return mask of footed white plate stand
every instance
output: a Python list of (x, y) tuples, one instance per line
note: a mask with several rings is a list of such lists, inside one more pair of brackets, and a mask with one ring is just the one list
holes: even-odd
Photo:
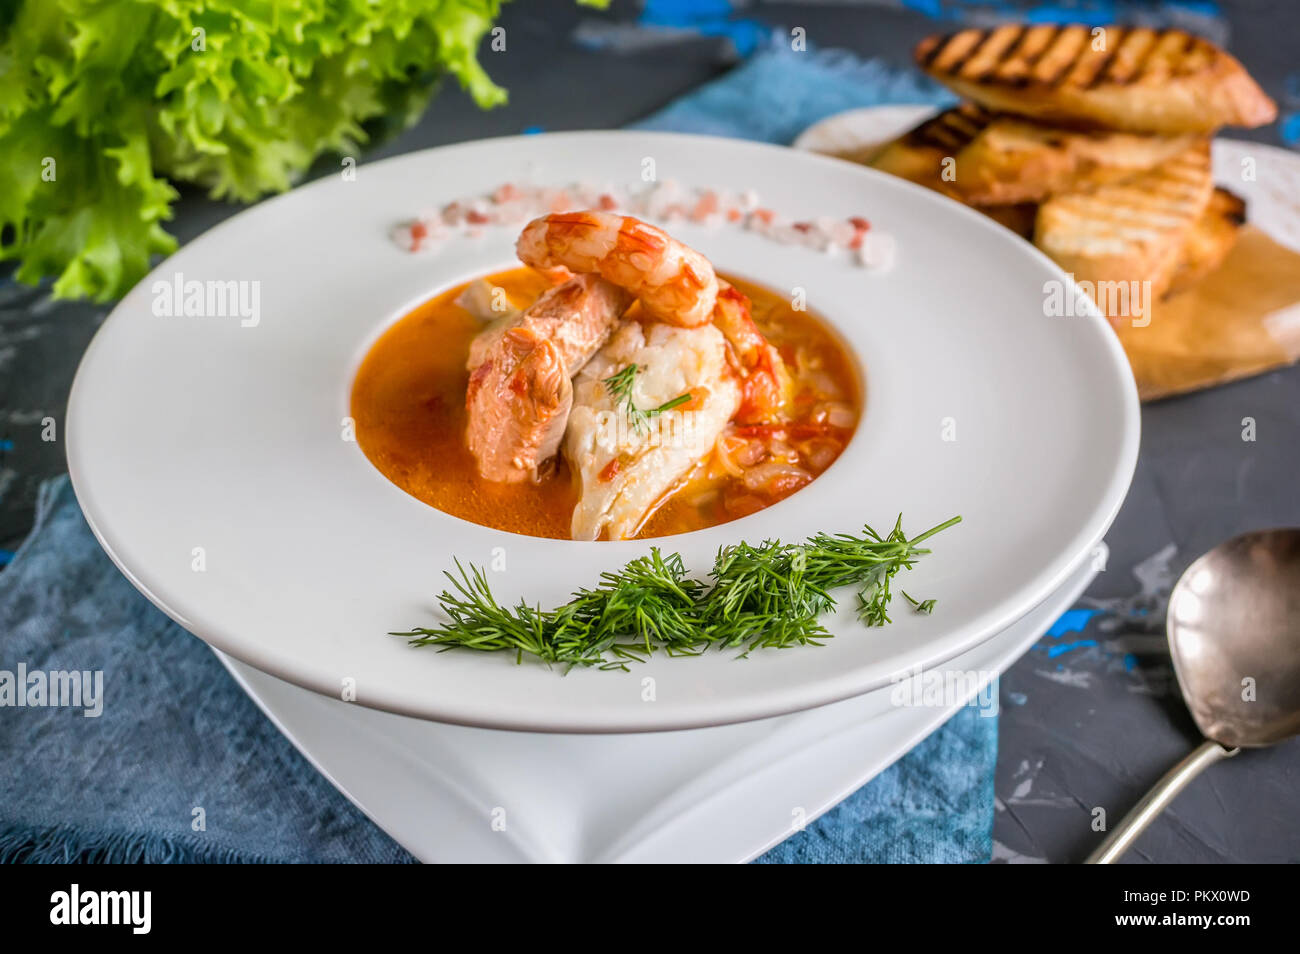
[[(338, 701), (283, 682), (217, 652), (218, 657), (267, 716), (340, 791), (413, 854), (425, 862), (738, 862), (752, 859), (826, 811), (898, 759), (950, 717), (958, 707), (901, 707), (892, 703), (890, 687), (824, 707), (758, 721), (695, 730), (619, 735), (563, 735), (490, 730), (422, 721)], [(978, 672), (982, 686), (1026, 651), (1087, 586), (1105, 558), (1104, 545), (1086, 555), (1059, 590), (1011, 627), (939, 668), (949, 671)]]

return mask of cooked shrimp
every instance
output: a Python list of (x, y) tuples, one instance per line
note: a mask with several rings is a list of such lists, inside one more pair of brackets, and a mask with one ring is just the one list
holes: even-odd
[(630, 294), (596, 276), (580, 276), (543, 294), (534, 304), (520, 314), (493, 322), (471, 342), (471, 373), (466, 396), (468, 420), (466, 440), (483, 478), (501, 483), (535, 479), (548, 460), (556, 454), (565, 431), (572, 400), (571, 376), (602, 346), (631, 300)]
[(742, 398), (734, 422), (744, 425), (775, 421), (788, 401), (792, 391), (792, 380), (776, 348), (770, 344), (754, 322), (749, 298), (725, 281), (720, 281), (713, 321), (729, 344), (738, 366)]
[(637, 219), (608, 212), (580, 211), (546, 215), (527, 224), (515, 246), (520, 259), (527, 265), (543, 269), (561, 266), (578, 273), (598, 274), (635, 295), (649, 316), (664, 323), (681, 327), (696, 327), (708, 323), (713, 313), (719, 285), (711, 264), (704, 256), (667, 235), (664, 231)]

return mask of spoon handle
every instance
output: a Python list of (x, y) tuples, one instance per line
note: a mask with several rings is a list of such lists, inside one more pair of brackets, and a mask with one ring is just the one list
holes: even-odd
[(1223, 759), (1236, 755), (1240, 749), (1229, 749), (1211, 740), (1207, 740), (1166, 773), (1109, 834), (1099, 847), (1086, 858), (1086, 864), (1107, 864), (1115, 862), (1181, 791), (1207, 767)]

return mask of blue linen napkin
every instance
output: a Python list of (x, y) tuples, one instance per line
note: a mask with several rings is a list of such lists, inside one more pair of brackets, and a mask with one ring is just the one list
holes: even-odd
[(776, 38), (769, 46), (720, 78), (701, 87), (635, 125), (631, 128), (707, 134), (788, 145), (810, 125), (848, 109), (894, 104), (946, 104), (956, 101), (952, 93), (918, 72), (897, 69), (877, 60), (862, 60), (845, 51), (827, 50), (795, 52)]
[[(0, 579), (0, 669), (105, 671), (103, 712), (93, 719), (69, 708), (5, 708), (0, 716), (0, 747), (7, 755), (0, 777), (0, 861), (71, 861), (410, 862), (411, 856), (368, 820), (309, 765), (246, 697), (204, 644), (160, 613), (118, 572), (90, 534), (66, 477), (41, 487), (36, 526)], [(997, 721), (967, 708), (845, 802), (760, 858), (760, 862), (983, 862), (990, 859)], [(637, 125), (642, 129), (678, 129), (786, 143), (808, 124), (843, 109), (893, 102), (940, 102), (945, 95), (921, 78), (835, 52), (796, 52), (772, 48)]]

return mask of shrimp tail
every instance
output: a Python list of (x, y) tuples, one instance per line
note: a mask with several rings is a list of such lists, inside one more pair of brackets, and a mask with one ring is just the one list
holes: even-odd
[(741, 383), (741, 402), (735, 417), (735, 424), (746, 425), (773, 422), (780, 419), (792, 396), (793, 381), (777, 349), (769, 343), (752, 318), (751, 303), (747, 296), (728, 283), (721, 281), (713, 321), (727, 341), (734, 359), (733, 364)]

